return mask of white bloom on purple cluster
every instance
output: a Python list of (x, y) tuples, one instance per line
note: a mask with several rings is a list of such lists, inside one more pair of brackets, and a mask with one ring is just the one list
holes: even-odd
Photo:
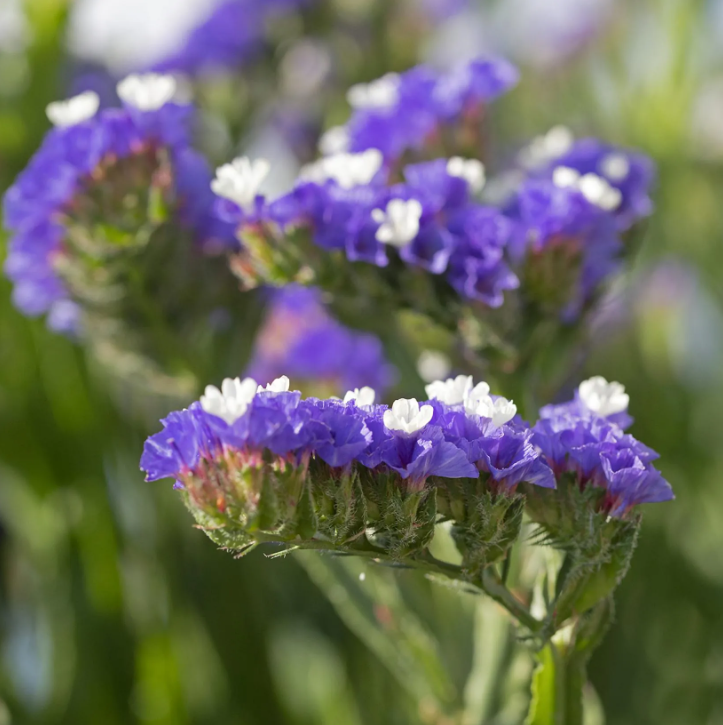
[(588, 202), (606, 211), (613, 211), (619, 207), (622, 201), (622, 194), (618, 189), (610, 185), (606, 179), (595, 174), (590, 173), (582, 175), (575, 169), (559, 165), (553, 172), (553, 183), (560, 188), (569, 188), (579, 191)]
[(349, 145), (349, 132), (347, 126), (335, 126), (324, 132), (320, 138), (318, 146), (321, 153), (325, 156), (329, 156), (347, 152)]
[(520, 162), (528, 168), (535, 168), (543, 166), (567, 153), (573, 146), (575, 139), (570, 129), (562, 125), (558, 125), (549, 130), (547, 134), (535, 138), (520, 154)]
[(583, 404), (592, 412), (602, 417), (606, 417), (626, 411), (629, 404), (629, 395), (625, 393), (625, 387), (617, 382), (608, 382), (603, 376), (594, 376), (580, 384), (578, 391), (579, 397)]
[(328, 180), (334, 180), (341, 188), (348, 189), (369, 184), (382, 166), (383, 160), (382, 154), (376, 149), (369, 149), (360, 153), (337, 153), (319, 160), (302, 168), (300, 175), (302, 179), (321, 184)]
[(218, 196), (231, 200), (244, 210), (248, 210), (252, 207), (260, 188), (270, 171), (270, 163), (264, 159), (251, 160), (245, 156), (234, 159), (232, 162), (223, 165), (216, 170), (216, 177), (211, 183), (211, 189)]
[(223, 382), (220, 390), (212, 385), (207, 386), (204, 394), (200, 399), (201, 407), (205, 412), (223, 419), (230, 426), (246, 413), (257, 392), (257, 382), (250, 378), (246, 378), (242, 382), (239, 378), (233, 379), (226, 378)]
[(481, 382), (465, 394), (464, 401), (465, 411), (469, 414), (490, 419), (494, 427), (499, 427), (509, 422), (517, 414), (517, 407), (513, 402), (503, 397), (497, 397), (493, 399), (490, 395), (490, 388), (487, 383)]
[(144, 74), (131, 74), (117, 84), (117, 94), (123, 102), (145, 112), (158, 110), (174, 98), (177, 88), (177, 83), (175, 77), (169, 75), (152, 73)]
[(473, 159), (465, 159), (461, 157), (451, 157), (447, 164), (447, 171), (450, 176), (461, 178), (466, 181), (473, 193), (479, 193), (484, 187), (486, 180), (484, 165), (479, 160)]
[(399, 95), (400, 76), (395, 73), (390, 73), (367, 84), (357, 84), (348, 89), (347, 96), (348, 103), (355, 109), (378, 109), (389, 108), (397, 102)]
[(374, 405), (376, 397), (376, 393), (373, 388), (366, 386), (365, 387), (353, 389), (347, 392), (344, 397), (343, 402), (347, 404), (353, 401), (359, 407), (369, 407)]
[(386, 205), (386, 210), (378, 209), (372, 210), (372, 217), (380, 226), (376, 233), (376, 239), (382, 243), (397, 247), (403, 247), (411, 243), (419, 233), (421, 216), (423, 211), (422, 204), (416, 199), (405, 200), (401, 199), (393, 199)]
[(94, 117), (99, 109), (100, 101), (99, 97), (94, 91), (87, 91), (63, 101), (51, 102), (46, 109), (46, 115), (53, 125), (57, 127), (68, 127), (76, 125)]
[(602, 159), (600, 163), (600, 170), (603, 176), (614, 182), (622, 182), (627, 178), (630, 172), (630, 162), (625, 154), (613, 152), (609, 154)]
[(477, 409), (481, 403), (483, 401), (489, 397), (490, 387), (486, 382), (480, 382), (468, 391), (463, 401), (466, 411), (471, 414), (476, 414)]
[(424, 428), (431, 420), (435, 410), (429, 405), (422, 405), (421, 407), (416, 399), (400, 399), (394, 402), (391, 409), (385, 411), (383, 417), (383, 422), (386, 428), (393, 431), (399, 431), (408, 434), (412, 434)]
[(290, 388), (290, 381), (288, 377), (284, 375), (276, 379), (265, 386), (259, 385), (256, 392), (270, 392), (277, 393), (288, 392)]
[(425, 387), (426, 392), (430, 400), (438, 400), (447, 405), (458, 405), (464, 403), (471, 392), (473, 388), (473, 380), (472, 376), (460, 375), (454, 378), (450, 378), (433, 382)]

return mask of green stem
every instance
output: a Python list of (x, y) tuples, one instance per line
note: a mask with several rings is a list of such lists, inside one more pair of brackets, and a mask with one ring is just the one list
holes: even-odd
[[(470, 576), (468, 572), (459, 566), (436, 559), (427, 549), (402, 561), (395, 559), (381, 549), (374, 546), (366, 539), (359, 539), (345, 551), (334, 551), (327, 542), (308, 540), (297, 544), (294, 548), (307, 549), (359, 556), (375, 561), (422, 571), (426, 574), (440, 575), (453, 580), (468, 584), (480, 590), (496, 601), (533, 634), (538, 634), (544, 629), (544, 623), (534, 617), (520, 600), (506, 587), (493, 569), (489, 567), (476, 576)], [(256, 534), (257, 539), (279, 543), (271, 537), (265, 537), (261, 534)]]

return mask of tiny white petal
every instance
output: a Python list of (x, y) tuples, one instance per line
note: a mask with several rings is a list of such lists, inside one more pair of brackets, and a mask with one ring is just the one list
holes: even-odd
[(152, 111), (157, 110), (173, 99), (177, 89), (177, 82), (173, 76), (153, 73), (145, 74), (131, 74), (117, 84), (117, 92), (122, 101), (142, 111)]
[(619, 190), (613, 187), (603, 178), (594, 174), (586, 174), (579, 179), (579, 190), (589, 202), (607, 211), (613, 211), (619, 206), (622, 200), (622, 196)]
[(477, 400), (477, 405), (474, 411), (469, 411), (478, 416), (490, 419), (494, 427), (500, 427), (513, 419), (517, 412), (517, 407), (513, 402), (501, 397), (493, 400), (490, 396), (486, 396)]
[(247, 378), (242, 381), (238, 378), (234, 379), (227, 378), (223, 381), (221, 390), (211, 385), (207, 386), (200, 400), (203, 411), (223, 419), (227, 424), (231, 425), (245, 414), (256, 393), (257, 384), (253, 379)]
[(357, 84), (348, 89), (347, 100), (352, 107), (358, 109), (378, 109), (389, 108), (397, 102), (400, 79), (399, 75), (395, 73), (390, 73), (367, 84)]
[(383, 157), (379, 149), (369, 149), (360, 153), (338, 153), (321, 159), (302, 168), (300, 178), (317, 183), (322, 183), (327, 180), (332, 180), (345, 189), (349, 189), (359, 186), (369, 184), (381, 168), (383, 163)]
[(558, 125), (549, 130), (545, 137), (545, 150), (549, 158), (557, 158), (568, 152), (574, 143), (574, 136), (570, 129), (562, 125)]
[(622, 153), (616, 152), (607, 155), (600, 161), (600, 169), (602, 174), (610, 180), (620, 182), (627, 178), (630, 171), (630, 163), (626, 155)]
[(238, 157), (230, 163), (223, 165), (216, 170), (216, 177), (211, 183), (211, 189), (218, 196), (231, 200), (243, 209), (248, 210), (252, 207), (261, 186), (270, 172), (270, 163), (265, 159), (251, 160), (247, 157)]
[(604, 377), (595, 376), (579, 384), (578, 392), (581, 402), (590, 410), (598, 415), (605, 417), (626, 411), (629, 404), (629, 395), (625, 393), (625, 387), (617, 382), (608, 382)]
[(466, 159), (459, 157), (451, 157), (447, 164), (447, 171), (450, 176), (458, 177), (465, 180), (474, 193), (481, 191), (485, 184), (485, 170), (483, 164), (479, 161), (475, 159)]
[(443, 381), (436, 381), (426, 386), (425, 389), (430, 400), (436, 399), (447, 405), (458, 405), (463, 403), (473, 388), (473, 380), (472, 376), (459, 375), (455, 378), (449, 378)]
[(46, 115), (53, 125), (57, 127), (69, 127), (83, 122), (95, 116), (98, 110), (100, 103), (99, 95), (92, 91), (87, 91), (67, 100), (50, 103), (46, 109)]
[(272, 392), (277, 393), (284, 392), (288, 392), (290, 388), (290, 379), (286, 376), (281, 376), (265, 386), (258, 385), (258, 392)]
[(569, 167), (559, 166), (553, 170), (553, 183), (560, 188), (576, 188), (580, 181), (580, 175), (578, 171)]
[(347, 152), (349, 144), (349, 132), (346, 126), (335, 126), (323, 133), (319, 141), (319, 150), (324, 156), (328, 156)]
[(480, 382), (470, 390), (466, 394), (463, 402), (467, 413), (473, 414), (477, 414), (477, 410), (481, 402), (485, 400), (489, 397), (490, 387), (486, 382)]
[(347, 392), (343, 400), (344, 403), (348, 403), (354, 401), (358, 407), (366, 407), (374, 405), (376, 394), (375, 390), (371, 387), (365, 386), (360, 389), (358, 388)]
[(419, 406), (417, 399), (399, 399), (393, 403), (392, 408), (384, 412), (383, 421), (386, 428), (390, 430), (399, 431), (407, 434), (411, 434), (420, 430), (428, 424), (433, 416), (434, 412), (432, 406), (427, 405)]
[(376, 209), (372, 211), (372, 217), (380, 226), (376, 234), (376, 239), (383, 243), (402, 248), (412, 242), (419, 232), (421, 218), (423, 210), (421, 203), (415, 199), (406, 200), (398, 199), (392, 199), (387, 205), (386, 210)]

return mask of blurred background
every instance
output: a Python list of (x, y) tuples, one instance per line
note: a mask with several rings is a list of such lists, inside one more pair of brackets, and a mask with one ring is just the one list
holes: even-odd
[[(214, 22), (214, 0), (0, 0), (0, 192), (21, 172), (47, 130), (46, 103), (90, 87), (113, 104), (115, 79), (127, 72), (152, 68), (185, 72), (201, 108), (200, 143), (213, 162), (225, 161), (240, 149), (271, 158), (279, 188), (312, 156), (320, 131), (344, 120), (348, 111), (339, 88), (426, 60), (441, 66), (486, 52), (500, 52), (521, 66), (522, 83), (495, 106), (494, 123), (500, 149), (512, 148), (558, 124), (646, 152), (659, 168), (655, 210), (634, 268), (617, 282), (592, 330), (592, 350), (584, 371), (622, 381), (630, 391), (635, 436), (662, 453), (661, 468), (678, 495), (675, 504), (648, 507), (633, 567), (618, 593), (616, 621), (589, 671), (610, 725), (723, 725), (723, 210), (723, 1), (717, 0), (403, 0), (233, 1), (256, 9), (242, 25)], [(107, 385), (77, 345), (14, 311), (6, 278), (0, 280), (0, 724), (191, 723), (277, 725), (435, 722), (385, 643), (368, 647), (384, 617), (347, 604), (329, 581), (329, 563), (301, 565), (292, 557), (268, 561), (260, 551), (237, 562), (195, 530), (168, 482), (145, 484), (137, 464), (144, 438), (156, 428), (109, 396)], [(422, 603), (418, 625), (438, 635), (454, 683), (473, 665), (487, 694), (476, 723), (520, 723), (519, 686), (529, 678), (529, 657), (512, 664), (510, 682), (494, 682), (494, 662), (469, 662), (473, 618), (492, 641), (503, 626), (497, 612), (451, 602), (457, 595), (403, 573), (395, 584), (383, 572), (370, 577), (391, 610), (405, 597)], [(489, 647), (502, 659), (518, 656), (510, 649)]]

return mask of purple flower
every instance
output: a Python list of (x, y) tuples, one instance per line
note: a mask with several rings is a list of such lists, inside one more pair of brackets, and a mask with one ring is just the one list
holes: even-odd
[(533, 441), (542, 451), (547, 461), (557, 476), (572, 472), (581, 487), (594, 486), (605, 489), (605, 495), (600, 506), (612, 516), (623, 517), (634, 505), (671, 500), (674, 496), (670, 486), (652, 465), (658, 454), (629, 435), (608, 418), (599, 417), (587, 409), (580, 410), (580, 402), (576, 400), (566, 405), (549, 407), (540, 412), (543, 416), (534, 427)]
[(146, 163), (150, 156), (160, 151), (168, 155), (177, 202), (178, 223), (194, 232), (200, 244), (215, 246), (234, 245), (233, 229), (212, 215), (214, 198), (208, 189), (210, 176), (204, 160), (189, 147), (188, 130), (191, 108), (170, 102), (174, 87), (172, 79), (134, 76), (122, 81), (125, 108), (97, 110), (99, 100), (92, 92), (49, 106), (48, 113), (58, 125), (49, 132), (39, 150), (4, 196), (4, 224), (12, 232), (5, 272), (15, 284), (12, 300), (20, 310), (31, 316), (50, 313), (49, 324), (53, 329), (71, 333), (79, 330), (79, 308), (70, 303), (70, 294), (56, 271), (56, 261), (68, 252), (65, 242), (66, 223), (84, 197), (99, 187), (122, 159), (138, 158), (140, 164)]
[(620, 193), (620, 200), (613, 212), (619, 229), (623, 231), (628, 229), (636, 222), (650, 215), (653, 206), (650, 194), (655, 177), (655, 168), (652, 160), (641, 154), (627, 151), (593, 138), (584, 138), (575, 142), (567, 152), (554, 160), (547, 169), (547, 174), (552, 174), (555, 168), (562, 167), (573, 169), (583, 176), (589, 174), (599, 176)]
[(365, 386), (370, 386), (381, 393), (389, 387), (396, 375), (394, 368), (386, 361), (381, 343), (375, 336), (349, 330), (332, 318), (323, 306), (319, 292), (312, 289), (290, 286), (274, 293), (267, 317), (257, 338), (253, 355), (247, 371), (250, 376), (263, 381), (272, 380), (285, 372), (295, 379), (322, 386), (340, 395), (348, 390)]
[(406, 150), (419, 149), (442, 125), (463, 121), (465, 117), (479, 115), (484, 107), (515, 85), (518, 79), (518, 71), (503, 59), (478, 59), (459, 66), (446, 74), (440, 74), (422, 65), (398, 75), (391, 74), (366, 85), (361, 84), (350, 89), (348, 98), (355, 109), (347, 125), (350, 151), (361, 151), (372, 148), (380, 150), (386, 159), (399, 159)]

